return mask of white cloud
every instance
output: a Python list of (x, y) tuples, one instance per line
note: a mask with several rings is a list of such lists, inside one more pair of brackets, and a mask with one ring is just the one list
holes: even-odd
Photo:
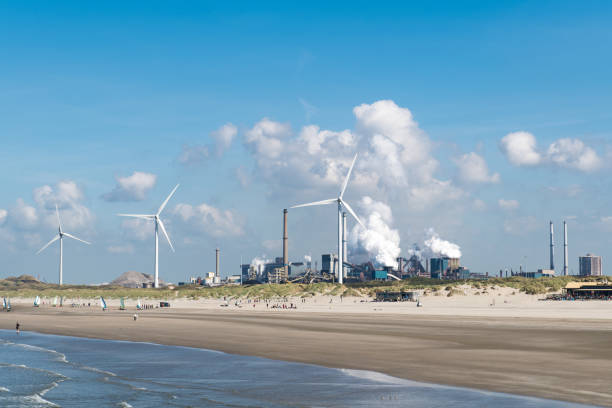
[(0, 226), (1, 226), (5, 223), (8, 213), (8, 211), (4, 209), (0, 209)]
[(117, 184), (112, 191), (103, 195), (102, 198), (107, 201), (141, 201), (145, 199), (147, 192), (153, 188), (156, 182), (157, 178), (156, 174), (136, 171), (131, 176), (121, 177), (116, 177)]
[(273, 240), (266, 240), (262, 241), (262, 247), (268, 251), (273, 252), (279, 251), (281, 249), (282, 245), (282, 240), (280, 239), (275, 239)]
[(380, 197), (401, 200), (412, 209), (426, 209), (435, 203), (445, 203), (463, 196), (464, 192), (448, 180), (441, 180), (435, 177), (439, 162), (431, 154), (432, 144), (429, 138), (419, 127), (409, 109), (399, 107), (390, 99), (357, 106), (353, 109), (356, 119), (355, 130), (334, 131), (322, 129), (315, 125), (304, 126), (295, 137), (289, 125), (264, 118), (246, 132), (244, 140), (256, 163), (253, 174), (267, 185), (270, 196), (280, 196), (293, 201), (315, 199), (321, 194), (337, 194), (355, 153), (359, 152), (360, 156), (352, 176), (349, 192), (363, 192)]
[(458, 176), (461, 181), (468, 183), (497, 183), (500, 181), (500, 177), (498, 173), (490, 174), (487, 164), (483, 157), (474, 152), (473, 152), (462, 155), (462, 156), (454, 160), (458, 168), (459, 172)]
[(603, 162), (595, 150), (585, 145), (583, 141), (577, 139), (565, 138), (559, 139), (550, 144), (548, 148), (545, 152), (540, 152), (537, 147), (537, 142), (535, 136), (527, 132), (515, 132), (507, 135), (502, 138), (500, 144), (502, 151), (511, 163), (518, 166), (532, 166), (541, 164), (545, 164), (587, 172), (591, 172), (597, 170), (602, 167)]
[(235, 169), (235, 175), (240, 184), (243, 188), (245, 188), (249, 186), (251, 181), (251, 177), (249, 173), (247, 171), (244, 166), (240, 166)]
[(231, 123), (228, 122), (216, 130), (210, 133), (210, 137), (213, 139), (214, 143), (205, 145), (201, 144), (188, 145), (184, 145), (178, 159), (178, 163), (185, 165), (195, 165), (205, 163), (211, 156), (213, 151), (217, 157), (221, 157), (226, 150), (230, 148), (233, 141), (238, 132), (237, 127)]
[(122, 221), (121, 226), (124, 232), (125, 236), (129, 239), (141, 241), (148, 239), (153, 239), (154, 231), (154, 222), (148, 220), (136, 218), (128, 218)]
[(550, 161), (555, 164), (562, 167), (571, 168), (586, 172), (590, 172), (596, 170), (601, 167), (602, 161), (594, 150), (584, 144), (581, 140), (577, 139), (564, 138), (554, 142), (548, 147), (547, 155)]
[(183, 223), (196, 228), (214, 237), (220, 237), (239, 236), (244, 234), (243, 223), (236, 214), (229, 210), (221, 210), (209, 205), (205, 203), (195, 206), (183, 203), (178, 203), (173, 210), (173, 214), (179, 218)]
[(537, 150), (537, 144), (536, 139), (533, 134), (523, 131), (510, 133), (501, 139), (501, 148), (510, 162), (515, 165), (520, 166), (532, 166), (540, 164), (542, 159), (541, 155)]
[(185, 165), (190, 165), (202, 163), (208, 159), (210, 154), (208, 146), (198, 145), (186, 145), (182, 147), (182, 150), (178, 158), (179, 163)]
[(227, 123), (215, 131), (211, 132), (211, 135), (215, 142), (217, 154), (220, 157), (224, 151), (228, 149), (231, 145), (233, 140), (237, 134), (237, 127), (231, 123)]
[(11, 226), (17, 227), (19, 229), (31, 229), (37, 226), (39, 218), (37, 209), (36, 208), (25, 203), (23, 199), (19, 198), (16, 203), (15, 207), (11, 209), (8, 216)]
[(477, 211), (482, 211), (486, 210), (487, 206), (485, 202), (483, 200), (479, 199), (474, 199), (473, 204), (474, 209), (479, 210)]
[(82, 202), (84, 199), (84, 194), (75, 182), (70, 180), (58, 182), (55, 187), (47, 185), (34, 189), (33, 195), (38, 208), (39, 215), (46, 226), (53, 228), (57, 228), (57, 217), (55, 211), (56, 204), (59, 209), (63, 227), (68, 230), (73, 230), (91, 227), (95, 217), (88, 208)]
[(518, 201), (510, 199), (512, 200), (498, 199), (498, 204), (501, 209), (506, 211), (510, 211), (518, 209), (520, 205)]
[(289, 125), (273, 121), (267, 118), (264, 118), (256, 123), (254, 127), (246, 132), (245, 138), (246, 144), (250, 147), (260, 160), (266, 160), (275, 159), (279, 157), (284, 148), (282, 140), (289, 136), (291, 130)]

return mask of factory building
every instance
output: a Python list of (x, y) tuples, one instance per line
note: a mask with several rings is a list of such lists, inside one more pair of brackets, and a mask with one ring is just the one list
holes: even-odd
[(337, 258), (336, 254), (324, 254), (322, 255), (321, 272), (323, 274), (329, 274), (333, 276), (337, 276), (336, 272), (337, 270)]
[(579, 272), (580, 276), (602, 276), (602, 260), (601, 256), (597, 256), (592, 254), (587, 254), (587, 255), (579, 257)]

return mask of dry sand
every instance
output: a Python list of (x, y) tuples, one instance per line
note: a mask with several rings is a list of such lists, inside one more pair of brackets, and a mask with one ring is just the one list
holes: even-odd
[(482, 296), (429, 296), (422, 298), (424, 307), (418, 309), (414, 303), (385, 303), (363, 302), (359, 299), (320, 296), (303, 303), (297, 298), (288, 300), (298, 305), (298, 310), (266, 309), (266, 303), (250, 304), (243, 301), (241, 307), (218, 300), (172, 300), (172, 309), (157, 309), (140, 312), (137, 322), (132, 319), (135, 301), (128, 301), (128, 311), (117, 311), (118, 301), (109, 301), (111, 311), (103, 312), (98, 308), (55, 308), (48, 305), (33, 309), (30, 300), (13, 300), (14, 312), (0, 314), (0, 328), (13, 329), (17, 319), (25, 330), (64, 335), (149, 342), (206, 348), (234, 353), (343, 368), (372, 370), (407, 379), (607, 406), (612, 404), (612, 302), (542, 302), (535, 296), (512, 294), (513, 290), (502, 288)]

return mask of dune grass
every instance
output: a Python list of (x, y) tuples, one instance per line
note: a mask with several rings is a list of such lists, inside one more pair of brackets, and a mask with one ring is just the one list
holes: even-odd
[(489, 289), (493, 287), (509, 287), (528, 294), (541, 294), (560, 291), (569, 281), (593, 281), (606, 279), (606, 277), (588, 277), (582, 278), (573, 276), (533, 279), (519, 277), (501, 278), (492, 278), (486, 281), (474, 280), (447, 281), (423, 278), (416, 278), (399, 281), (372, 281), (346, 284), (342, 285), (333, 283), (293, 284), (282, 284), (230, 285), (214, 287), (205, 287), (193, 285), (180, 286), (174, 289), (126, 288), (118, 286), (59, 285), (40, 282), (30, 276), (25, 275), (15, 278), (0, 279), (0, 296), (28, 298), (32, 298), (38, 295), (47, 298), (62, 296), (66, 299), (92, 299), (101, 296), (111, 299), (116, 299), (122, 297), (134, 299), (175, 299), (179, 298), (198, 299), (202, 298), (215, 299), (244, 299), (248, 298), (275, 299), (287, 297), (310, 297), (318, 295), (339, 296), (360, 296), (375, 297), (377, 291), (426, 290), (435, 293), (444, 291), (459, 295), (457, 286), (467, 285), (477, 289)]

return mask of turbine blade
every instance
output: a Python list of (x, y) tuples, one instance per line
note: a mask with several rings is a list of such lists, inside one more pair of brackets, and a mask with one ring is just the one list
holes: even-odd
[(163, 223), (161, 219), (158, 218), (157, 220), (159, 225), (171, 248), (174, 253), (175, 251), (168, 235), (165, 228)]
[(49, 246), (60, 238), (59, 234), (58, 236), (57, 234), (54, 238), (45, 245), (38, 251), (35, 253), (38, 254), (40, 253)]
[(136, 214), (117, 214), (118, 216), (125, 217), (129, 217), (145, 219), (154, 219), (155, 217), (155, 215)]
[(338, 199), (334, 198), (332, 199), (331, 199), (320, 201), (303, 204), (297, 205), (290, 207), (291, 208), (295, 208), (311, 206), (324, 205), (332, 204), (338, 201), (336, 200)]
[(358, 156), (358, 154), (356, 154), (349, 169), (348, 173), (344, 181), (344, 183), (339, 197), (342, 198), (345, 191), (348, 185), (349, 180), (354, 166)]
[(76, 237), (68, 233), (65, 233), (64, 231), (63, 235), (64, 235), (78, 241), (82, 242), (86, 244), (91, 245), (91, 243)]
[(361, 226), (367, 229), (367, 228), (364, 224), (359, 218), (350, 206), (349, 204), (344, 201), (342, 201), (342, 204)]
[(159, 208), (159, 209), (156, 214), (158, 216), (160, 215), (163, 210), (170, 199), (178, 188), (179, 186), (179, 184), (177, 184), (166, 199)]
[(58, 220), (59, 230), (62, 231), (62, 226), (60, 217), (59, 213), (58, 206), (59, 205), (55, 204), (57, 220)]

